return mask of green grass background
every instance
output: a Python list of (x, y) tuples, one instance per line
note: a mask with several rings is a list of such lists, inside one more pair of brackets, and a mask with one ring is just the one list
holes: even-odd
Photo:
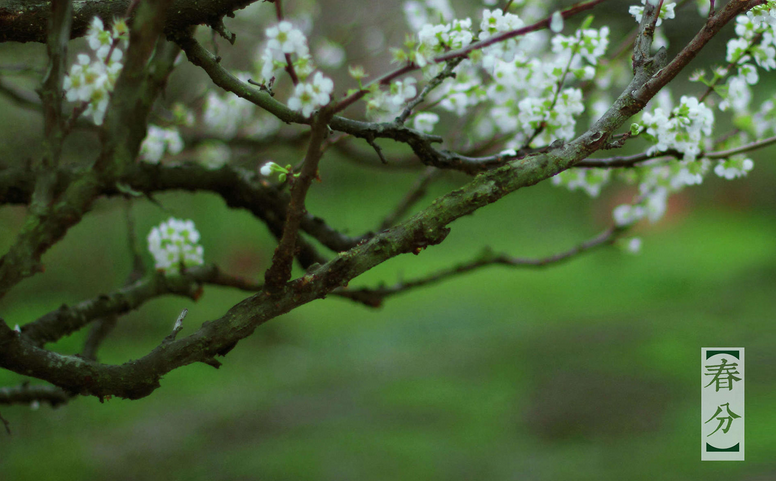
[[(548, 269), (522, 270), (493, 267), (388, 300), (382, 309), (372, 310), (334, 298), (313, 302), (264, 326), (227, 356), (220, 371), (204, 365), (188, 366), (166, 375), (159, 390), (139, 401), (78, 399), (60, 408), (3, 407), (15, 435), (0, 437), (0, 466), (9, 479), (74, 479), (89, 475), (101, 479), (548, 479), (752, 479), (774, 473), (774, 345), (773, 317), (776, 280), (776, 216), (771, 208), (702, 202), (731, 186), (712, 180), (693, 197), (676, 198), (666, 221), (644, 231), (644, 253), (634, 257), (609, 248)], [(354, 286), (408, 278), (474, 255), (483, 244), (518, 255), (545, 255), (572, 245), (602, 228), (613, 196), (594, 202), (544, 184), (518, 193), (454, 224), (448, 240), (419, 254), (394, 259), (350, 283)], [(58, 306), (119, 286), (128, 269), (120, 204), (107, 200), (45, 257), (46, 273), (27, 281), (2, 301), (3, 316), (8, 324), (25, 323)], [(699, 348), (703, 346), (743, 346), (747, 348), (747, 461), (743, 463), (700, 463), (699, 458)], [(202, 232), (207, 260), (259, 277), (273, 249), (260, 225), (243, 211), (227, 211), (213, 195), (161, 196), (168, 213), (141, 201), (137, 207), (140, 233), (169, 214), (195, 219)], [(414, 176), (383, 174), (341, 166), (334, 158), (323, 169), (324, 184), (315, 185), (309, 205), (336, 226), (353, 226), (354, 234), (373, 224)], [(157, 299), (124, 318), (101, 350), (103, 362), (120, 363), (143, 355), (159, 343), (182, 308), (189, 308), (184, 336), (206, 320), (217, 317), (244, 294), (209, 286), (200, 302), (174, 298)], [(766, 167), (731, 188), (746, 194), (769, 171)], [(84, 335), (78, 333), (54, 346), (61, 352), (77, 352)], [(2, 209), (2, 224), (19, 227), (21, 208)], [(0, 384), (16, 384), (24, 378), (3, 370)], [(435, 187), (441, 193), (461, 179), (454, 178)], [(340, 182), (349, 187), (342, 195), (332, 195)]]

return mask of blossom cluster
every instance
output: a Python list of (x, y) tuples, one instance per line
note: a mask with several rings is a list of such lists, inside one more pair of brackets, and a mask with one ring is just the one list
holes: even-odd
[(159, 163), (163, 156), (167, 153), (174, 155), (182, 151), (184, 144), (179, 132), (176, 128), (163, 128), (153, 125), (149, 125), (146, 137), (141, 145), (140, 152), (140, 156), (142, 160), (148, 163), (155, 164)]
[(68, 101), (85, 103), (86, 107), (83, 113), (86, 117), (91, 116), (95, 124), (102, 125), (111, 93), (123, 66), (121, 62), (123, 51), (119, 47), (122, 42), (125, 47), (128, 40), (128, 28), (124, 19), (117, 19), (111, 29), (106, 29), (100, 17), (94, 17), (90, 23), (86, 37), (89, 47), (94, 52), (94, 58), (86, 54), (79, 54), (76, 62), (71, 68), (63, 83), (63, 87)]
[[(674, 2), (668, 3), (664, 2), (661, 8), (655, 25), (660, 26), (664, 19), (671, 19), (675, 18), (675, 11), (676, 3)], [(635, 17), (636, 22), (640, 23), (643, 15), (644, 7), (632, 6), (628, 9), (630, 14)], [(641, 0), (641, 5), (646, 5), (647, 0)], [(649, 0), (653, 5), (657, 5), (656, 0)]]
[(199, 244), (200, 236), (192, 220), (181, 220), (172, 217), (152, 229), (147, 238), (148, 248), (155, 261), (155, 268), (168, 274), (179, 273), (182, 268), (190, 267), (203, 264), (203, 247)]
[[(721, 96), (722, 101), (717, 103), (713, 98), (703, 102), (692, 96), (682, 96), (677, 107), (673, 107), (670, 93), (666, 88), (653, 100), (652, 105), (631, 128), (631, 134), (647, 140), (651, 144), (645, 153), (657, 158), (613, 175), (593, 169), (572, 169), (552, 178), (555, 184), (564, 185), (572, 190), (580, 188), (592, 196), (597, 196), (603, 186), (615, 177), (638, 185), (638, 193), (633, 203), (618, 206), (613, 213), (615, 223), (620, 226), (626, 226), (645, 218), (653, 222), (661, 218), (665, 213), (669, 196), (688, 186), (700, 184), (709, 172), (726, 179), (732, 179), (746, 175), (754, 166), (752, 159), (741, 153), (725, 158), (710, 161), (703, 152), (735, 148), (769, 133), (776, 134), (776, 112), (773, 99), (762, 103), (758, 112), (749, 112), (752, 96), (750, 87), (759, 81), (758, 67), (768, 71), (776, 66), (776, 10), (766, 4), (736, 18), (736, 37), (728, 42), (726, 60), (730, 66), (715, 68), (711, 79), (706, 79), (704, 71), (697, 71), (689, 79), (701, 82)], [(714, 106), (723, 111), (732, 110), (738, 133), (715, 143), (711, 137), (715, 119)], [(674, 3), (663, 4), (657, 25), (664, 19), (674, 18)], [(643, 12), (643, 7), (631, 7), (630, 11), (639, 22)], [(669, 157), (659, 158), (659, 153), (669, 153)], [(679, 160), (671, 159), (675, 154)]]
[[(211, 134), (216, 135), (221, 139), (226, 140), (241, 136), (257, 139), (265, 138), (276, 133), (280, 127), (280, 122), (276, 117), (265, 112), (259, 112), (255, 105), (242, 99), (231, 93), (219, 94), (210, 90), (206, 95), (202, 116), (203, 125)], [(234, 76), (246, 83), (251, 76), (248, 72), (235, 72)]]
[(711, 135), (714, 118), (713, 111), (695, 97), (681, 96), (680, 104), (669, 113), (665, 112), (662, 108), (657, 108), (642, 115), (641, 123), (636, 126), (635, 130), (645, 129), (643, 136), (655, 144), (647, 150), (647, 154), (672, 150), (680, 152), (685, 160), (694, 161), (701, 151), (704, 136)]
[[(255, 112), (255, 105), (231, 94), (227, 94), (224, 98), (215, 92), (209, 91), (206, 97), (203, 112), (203, 121), (207, 129), (225, 139), (230, 139), (236, 136), (240, 129), (249, 123), (253, 117)], [(238, 74), (237, 77), (246, 80), (250, 76)]]
[[(776, 33), (776, 18), (773, 10), (766, 6), (754, 9), (736, 18), (736, 37), (728, 41), (726, 52), (726, 60), (732, 68), (718, 69), (714, 72), (714, 78), (709, 82), (714, 83), (719, 79), (729, 75), (725, 88), (715, 89), (724, 98), (719, 108), (724, 111), (730, 109), (739, 117), (746, 116), (752, 99), (751, 86), (759, 82), (757, 66), (767, 71), (776, 68), (776, 44), (774, 40)], [(701, 76), (700, 81), (706, 80)]]
[(325, 76), (320, 72), (316, 72), (313, 77), (311, 82), (300, 82), (295, 88), (293, 96), (288, 101), (288, 106), (292, 109), (301, 112), (303, 116), (308, 117), (312, 114), (314, 110), (329, 103), (333, 87), (333, 81)]
[(310, 53), (307, 40), (303, 32), (288, 21), (282, 21), (266, 30), (267, 43), (261, 52), (260, 60), (261, 66), (260, 77), (265, 84), (271, 84), (278, 73), (287, 66), (289, 61), (298, 80), (292, 95), (288, 101), (289, 108), (302, 113), (305, 117), (309, 117), (315, 110), (329, 103), (334, 86), (331, 79), (323, 75), (320, 71), (315, 72), (316, 68)]
[[(535, 32), (498, 42), (481, 50), (475, 50), (456, 69), (454, 78), (447, 80), (429, 95), (429, 102), (462, 118), (477, 108), (485, 114), (469, 120), (470, 124), (462, 130), (469, 133), (467, 142), (485, 140), (496, 135), (507, 136), (506, 149), (518, 149), (533, 145), (543, 145), (558, 139), (567, 140), (574, 137), (577, 119), (584, 111), (582, 91), (573, 83), (592, 79), (596, 71), (595, 67), (608, 46), (608, 28), (591, 29), (587, 20), (579, 30), (569, 36), (554, 35), (550, 52), (546, 53), (549, 41), (546, 32)], [(497, 9), (484, 9), (479, 20), (456, 19), (447, 0), (436, 0), (423, 3), (413, 1), (405, 4), (408, 20), (416, 35), (407, 39), (403, 49), (393, 49), (394, 61), (411, 62), (422, 68), (423, 76), (427, 79), (438, 74), (444, 66), (431, 61), (436, 56), (465, 46), (476, 40), (484, 40), (525, 26), (525, 21), (518, 15)], [(415, 80), (410, 78), (393, 82), (387, 90), (372, 89), (366, 97), (368, 118), (387, 122), (397, 115), (416, 94)], [(429, 117), (425, 115), (412, 124), (419, 130), (430, 133)], [(563, 28), (562, 16), (555, 15), (552, 23), (555, 31)], [(533, 13), (540, 12), (541, 2), (532, 2)], [(430, 23), (441, 18), (443, 23)], [(417, 22), (418, 18), (425, 19), (426, 23)]]
[(383, 121), (390, 121), (402, 111), (406, 102), (417, 96), (416, 78), (410, 77), (406, 78), (406, 79), (394, 82), (390, 86), (388, 90), (380, 90), (378, 86), (373, 84), (374, 86), (367, 97), (366, 110), (367, 117), (372, 120)]
[[(455, 50), (469, 45), (473, 38), (471, 19), (454, 20), (450, 23), (433, 25), (429, 24), (424, 25), (418, 33), (418, 41), (410, 40), (404, 44), (409, 48), (410, 53), (407, 59), (414, 62), (420, 67), (424, 67), (433, 61), (434, 57), (443, 53), (448, 50)], [(404, 60), (397, 51), (397, 60)]]
[(577, 87), (569, 86), (572, 82), (592, 79), (595, 73), (595, 66), (608, 45), (608, 27), (597, 29), (580, 28), (571, 36), (555, 35), (551, 42), (551, 54), (543, 58), (535, 55), (534, 51), (539, 49), (542, 39), (537, 36), (527, 36), (512, 46), (505, 44), (494, 54), (489, 47), (484, 51), (483, 66), (490, 69), (492, 81), (485, 91), (485, 98), (493, 101), (494, 105), (490, 109), (490, 118), (497, 133), (511, 135), (512, 139), (506, 145), (510, 148), (521, 148), (533, 143), (545, 145), (557, 140), (569, 140), (574, 137), (577, 118), (584, 110), (582, 91)]

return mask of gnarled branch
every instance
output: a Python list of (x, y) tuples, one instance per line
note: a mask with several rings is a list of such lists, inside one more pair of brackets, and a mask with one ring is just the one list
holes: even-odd
[[(9, 0), (0, 6), (0, 42), (45, 42), (48, 22), (51, 14), (51, 2), (40, 0)], [(188, 0), (175, 0), (164, 11), (166, 18), (164, 28), (165, 32), (184, 30), (188, 27), (202, 24), (213, 25), (225, 16), (233, 16), (234, 12), (255, 2), (257, 0), (199, 0), (195, 2)], [(71, 38), (85, 36), (90, 21), (95, 16), (101, 18), (105, 24), (110, 24), (115, 17), (123, 17), (133, 0), (115, 0), (109, 1), (82, 0), (73, 2), (73, 18)]]

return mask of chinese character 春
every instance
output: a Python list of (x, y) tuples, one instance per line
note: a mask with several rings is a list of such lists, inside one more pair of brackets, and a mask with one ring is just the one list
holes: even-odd
[(708, 376), (713, 376), (712, 380), (705, 387), (707, 387), (716, 382), (715, 387), (717, 392), (722, 388), (728, 388), (728, 390), (732, 390), (734, 381), (739, 381), (742, 379), (734, 375), (741, 375), (737, 370), (738, 363), (732, 363), (727, 366), (727, 360), (723, 359), (719, 365), (714, 365), (704, 366), (711, 372), (704, 374)]

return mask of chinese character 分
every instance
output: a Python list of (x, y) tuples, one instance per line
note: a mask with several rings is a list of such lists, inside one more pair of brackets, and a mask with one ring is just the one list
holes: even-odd
[(713, 365), (705, 366), (710, 372), (706, 373), (707, 376), (713, 376), (712, 380), (705, 387), (709, 387), (712, 383), (716, 383), (715, 388), (717, 392), (722, 388), (727, 388), (728, 390), (732, 390), (734, 381), (739, 381), (742, 379), (734, 375), (741, 375), (737, 370), (738, 363), (732, 363), (727, 366), (727, 360), (723, 359), (719, 365)]
[[(716, 418), (719, 422), (719, 424), (715, 430), (706, 437), (708, 437), (712, 435), (718, 431), (723, 425), (727, 421), (726, 427), (722, 429), (723, 433), (726, 434), (729, 430), (731, 426), (733, 420), (742, 417), (731, 411), (729, 407), (729, 403), (725, 403), (718, 406), (716, 411), (712, 417), (703, 424), (709, 423), (712, 419)], [(722, 411), (723, 405), (728, 414), (725, 418), (724, 416), (717, 417)]]

